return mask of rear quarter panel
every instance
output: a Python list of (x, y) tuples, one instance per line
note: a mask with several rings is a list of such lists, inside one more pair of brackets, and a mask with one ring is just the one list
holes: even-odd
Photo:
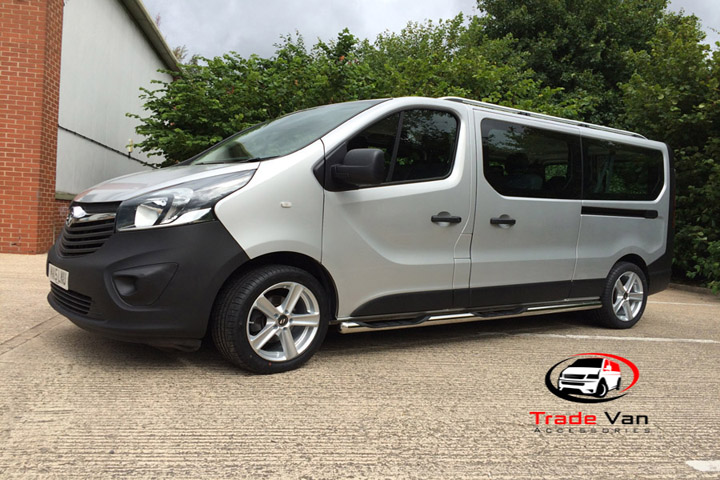
[[(647, 266), (660, 258), (668, 248), (668, 229), (672, 222), (670, 205), (671, 201), (669, 154), (666, 144), (639, 139), (622, 138), (620, 142), (656, 149), (663, 152), (664, 170), (664, 185), (659, 195), (654, 201), (583, 200), (582, 207), (598, 207), (618, 209), (657, 210), (659, 216), (654, 219), (617, 216), (582, 215), (577, 250), (577, 260), (574, 280), (597, 279), (605, 278), (613, 266), (620, 258), (631, 254), (640, 256)], [(608, 136), (607, 140), (619, 140), (615, 137)]]

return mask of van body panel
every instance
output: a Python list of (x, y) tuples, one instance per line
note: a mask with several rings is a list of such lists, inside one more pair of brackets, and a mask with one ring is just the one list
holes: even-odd
[(215, 214), (251, 259), (270, 253), (291, 252), (304, 254), (320, 262), (323, 213), (323, 190), (313, 175), (312, 166), (324, 156), (323, 144), (319, 140), (288, 156), (261, 162), (250, 183), (241, 189), (218, 202), (215, 208)]
[(665, 250), (662, 256), (647, 266), (649, 281), (649, 295), (657, 293), (667, 288), (671, 280), (674, 245), (675, 209), (675, 203), (676, 181), (674, 173), (674, 157), (672, 149), (666, 143), (665, 147), (668, 155), (666, 171), (668, 180), (665, 182), (668, 189), (668, 195), (667, 199), (668, 207), (668, 216), (666, 230), (666, 239)]
[[(471, 231), (473, 220), (473, 200), (472, 155), (469, 145), (470, 129), (465, 119), (460, 117), (456, 154), (451, 174), (444, 179), (385, 185), (338, 192), (325, 191), (322, 263), (333, 277), (339, 298), (338, 317), (391, 313), (401, 302), (386, 298), (406, 294), (419, 294), (424, 306), (442, 309), (452, 307), (452, 289), (455, 284), (466, 286), (469, 279), (464, 277), (462, 264), (455, 269), (455, 251), (462, 252), (461, 234)], [(347, 130), (348, 137), (398, 109), (389, 108), (393, 102), (387, 102), (371, 110), (379, 110), (376, 116), (363, 115), (364, 123)], [(433, 223), (431, 217), (445, 211), (462, 218), (461, 223), (444, 225)], [(432, 108), (432, 104), (426, 105), (415, 101), (410, 104), (400, 103), (404, 107)], [(328, 140), (331, 146), (336, 140)]]
[[(648, 206), (658, 209), (658, 217), (653, 219), (607, 215), (581, 214), (581, 225), (578, 243), (578, 260), (574, 279), (578, 280), (604, 278), (619, 259), (627, 255), (638, 255), (647, 265), (659, 259), (665, 252), (667, 245), (666, 231), (668, 220), (668, 210), (666, 206), (656, 204)], [(607, 208), (618, 208), (607, 202), (592, 201), (592, 205)], [(584, 200), (583, 206), (591, 202)]]
[[(503, 197), (495, 192), (487, 190), (478, 194), (477, 218), (471, 252), (473, 267), (470, 288), (490, 286), (512, 285), (553, 281), (571, 281), (575, 267), (581, 205), (579, 201)], [(517, 222), (512, 227), (504, 228), (490, 224), (490, 219), (506, 215)]]
[[(530, 288), (532, 284), (543, 284), (549, 300), (563, 299), (568, 297), (576, 261), (576, 252), (580, 220), (581, 201), (570, 199), (536, 198), (504, 196), (496, 191), (486, 178), (483, 167), (483, 144), (478, 140), (477, 149), (478, 155), (476, 217), (471, 250), (472, 266), (470, 285), (473, 306), (486, 305), (497, 292), (495, 287), (512, 286), (510, 292), (516, 291), (519, 302), (527, 295), (519, 290)], [(476, 132), (481, 132), (481, 122), (486, 119), (498, 119), (532, 127), (548, 129), (546, 122), (518, 119), (504, 115), (489, 115), (485, 112), (475, 111)], [(491, 219), (501, 217), (516, 220), (513, 226), (491, 225)], [(555, 130), (573, 135), (578, 134), (578, 128), (562, 126)], [(512, 300), (511, 294), (507, 300)]]
[(671, 249), (672, 201), (673, 192), (671, 186), (673, 175), (668, 147), (663, 143), (646, 141), (641, 142), (636, 139), (615, 138), (611, 135), (601, 135), (606, 139), (646, 147), (663, 151), (663, 163), (664, 185), (655, 201), (644, 201), (582, 200), (583, 210), (578, 246), (578, 260), (574, 280), (605, 278), (612, 267), (619, 259), (627, 255), (637, 255), (642, 259), (646, 267), (661, 259)]

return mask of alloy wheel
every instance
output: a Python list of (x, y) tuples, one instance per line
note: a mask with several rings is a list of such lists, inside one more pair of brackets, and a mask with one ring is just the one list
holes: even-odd
[(633, 320), (643, 306), (644, 298), (643, 284), (639, 276), (633, 272), (625, 272), (618, 278), (613, 287), (612, 304), (614, 313), (619, 320), (626, 322)]
[(249, 312), (246, 324), (246, 333), (251, 348), (262, 358), (272, 362), (289, 361), (300, 355), (310, 346), (318, 331), (320, 323), (320, 313), (319, 302), (310, 289), (297, 282), (282, 282), (274, 285), (265, 290), (254, 302)]

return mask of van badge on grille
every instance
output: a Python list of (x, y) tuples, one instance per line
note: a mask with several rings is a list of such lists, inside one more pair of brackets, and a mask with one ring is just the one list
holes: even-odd
[(74, 206), (69, 213), (66, 220), (66, 226), (70, 226), (75, 220), (80, 219), (87, 216), (87, 212), (80, 206)]

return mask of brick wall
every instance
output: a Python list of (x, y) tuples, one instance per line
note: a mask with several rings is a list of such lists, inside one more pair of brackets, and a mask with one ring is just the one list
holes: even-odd
[(63, 0), (0, 0), (0, 253), (41, 253), (47, 251), (53, 240), (53, 233), (58, 231), (58, 220), (65, 203), (55, 201), (56, 158)]

